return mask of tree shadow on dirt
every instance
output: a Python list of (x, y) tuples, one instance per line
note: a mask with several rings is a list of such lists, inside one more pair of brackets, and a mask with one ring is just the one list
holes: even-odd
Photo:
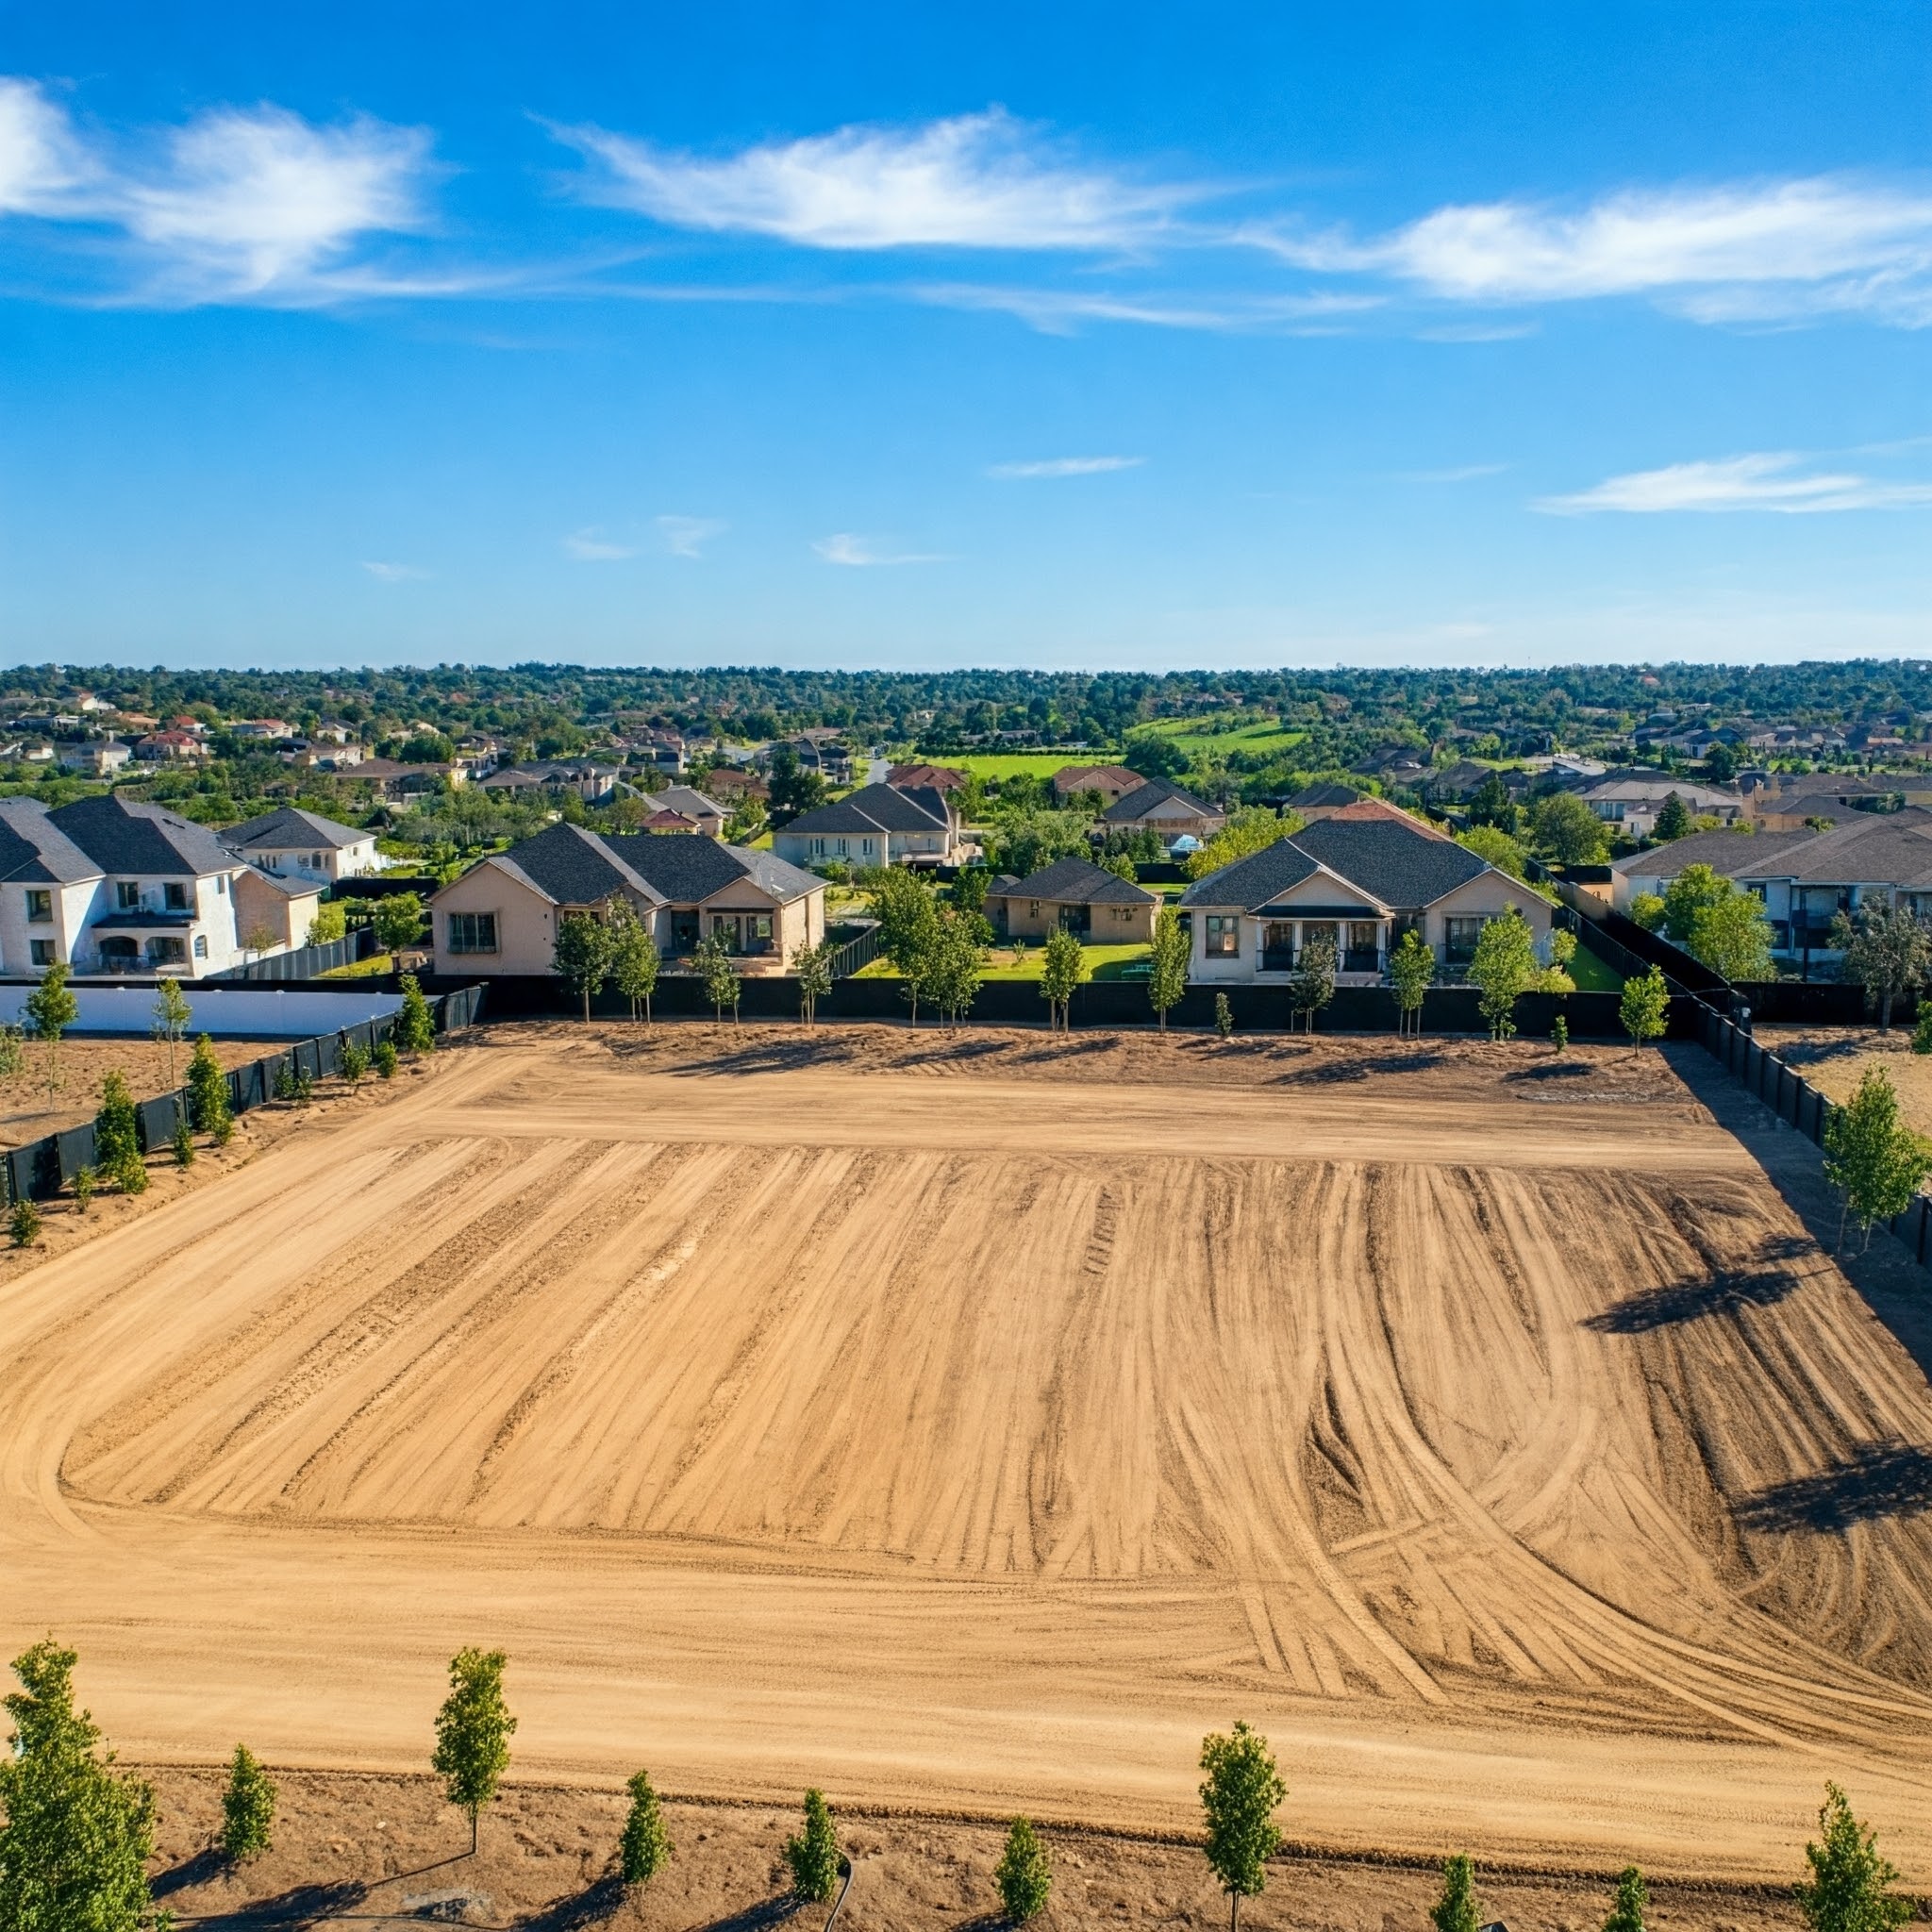
[(1893, 1439), (1863, 1446), (1852, 1458), (1835, 1468), (1776, 1485), (1740, 1501), (1734, 1513), (1741, 1527), (1762, 1531), (1807, 1531), (1840, 1534), (1857, 1524), (1932, 1512), (1932, 1452)]
[(176, 1924), (195, 1925), (199, 1932), (259, 1932), (259, 1928), (300, 1926), (338, 1918), (364, 1903), (368, 1887), (357, 1880), (298, 1885), (280, 1894), (217, 1913), (177, 1915)]
[(625, 1899), (625, 1887), (621, 1875), (612, 1874), (599, 1878), (582, 1890), (557, 1901), (519, 1924), (519, 1932), (574, 1932), (612, 1917)]
[(857, 1058), (856, 1048), (833, 1036), (806, 1033), (796, 1040), (765, 1041), (733, 1050), (681, 1059), (665, 1070), (675, 1075), (742, 1074), (833, 1067)]
[(798, 1901), (789, 1893), (762, 1901), (722, 1918), (708, 1922), (695, 1932), (759, 1932), (759, 1928), (774, 1926), (790, 1922), (799, 1910)]
[(1786, 1064), (1795, 1067), (1813, 1065), (1855, 1058), (1869, 1050), (1869, 1041), (1861, 1031), (1854, 1029), (1845, 1038), (1827, 1041), (1793, 1041), (1778, 1045), (1773, 1050)]
[(1339, 1084), (1361, 1081), (1377, 1074), (1405, 1074), (1418, 1073), (1441, 1064), (1445, 1056), (1436, 1051), (1403, 1053), (1372, 1058), (1352, 1058), (1288, 1071), (1276, 1076), (1275, 1084)]
[(225, 1869), (226, 1859), (218, 1848), (208, 1847), (156, 1876), (150, 1881), (150, 1894), (157, 1899), (166, 1898), (180, 1890), (212, 1881)]
[(1744, 1271), (1722, 1271), (1703, 1279), (1664, 1284), (1630, 1296), (1583, 1322), (1581, 1325), (1602, 1334), (1633, 1335), (1704, 1318), (1734, 1314), (1744, 1308), (1773, 1307), (1788, 1297), (1799, 1285), (1799, 1277), (1786, 1269), (1767, 1268)]
[(1041, 1048), (1019, 1056), (1014, 1064), (1051, 1063), (1090, 1057), (1094, 1054), (1110, 1052), (1117, 1042), (1111, 1035), (1095, 1035), (1083, 1040), (1066, 1041), (1057, 1046)]
[(1597, 1074), (1601, 1069), (1582, 1061), (1553, 1057), (1548, 1062), (1511, 1071), (1503, 1076), (1506, 1083), (1543, 1083)]

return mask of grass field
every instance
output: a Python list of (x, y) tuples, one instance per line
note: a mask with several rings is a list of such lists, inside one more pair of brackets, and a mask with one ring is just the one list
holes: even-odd
[(1272, 755), (1284, 752), (1302, 740), (1306, 733), (1282, 727), (1275, 720), (1265, 720), (1248, 724), (1232, 730), (1213, 731), (1203, 728), (1217, 718), (1231, 720), (1240, 714), (1228, 712), (1162, 721), (1143, 728), (1169, 740), (1192, 758), (1217, 752), (1224, 754), (1259, 752)]
[[(1129, 976), (1126, 970), (1133, 962), (1146, 959), (1152, 951), (1148, 945), (1147, 944), (1086, 945), (1082, 948), (1091, 979), (1103, 982)], [(1039, 980), (1043, 963), (1042, 942), (1031, 941), (1016, 962), (1011, 947), (1004, 943), (994, 945), (982, 975), (985, 980)], [(889, 979), (900, 976), (888, 959), (876, 958), (853, 976), (860, 978)]]
[(1119, 754), (1103, 750), (1075, 754), (1065, 753), (965, 754), (937, 758), (933, 762), (970, 771), (984, 780), (994, 780), (1021, 774), (1048, 777), (1059, 770), (1074, 766), (1089, 766), (1119, 762)]

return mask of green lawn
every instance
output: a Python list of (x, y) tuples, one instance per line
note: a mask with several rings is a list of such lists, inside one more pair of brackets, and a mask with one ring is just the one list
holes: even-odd
[(1017, 774), (1048, 777), (1063, 768), (1119, 763), (1118, 755), (1098, 751), (1084, 754), (1050, 753), (971, 754), (935, 758), (930, 762), (974, 773), (983, 780), (1001, 780)]
[[(1090, 979), (1106, 982), (1130, 977), (1127, 968), (1134, 962), (1147, 960), (1152, 949), (1144, 943), (1083, 946)], [(1031, 941), (1017, 965), (1009, 945), (995, 944), (983, 973), (985, 980), (1039, 980), (1043, 958), (1043, 944)], [(890, 961), (880, 957), (862, 969), (855, 977), (874, 979), (891, 979), (899, 976)]]
[(1591, 949), (1586, 941), (1579, 943), (1569, 969), (1578, 990), (1582, 991), (1608, 991), (1621, 993), (1624, 981), (1608, 964)]
[(1306, 733), (1283, 727), (1274, 720), (1256, 721), (1232, 730), (1211, 731), (1203, 728), (1218, 718), (1232, 719), (1240, 714), (1229, 712), (1160, 721), (1142, 728), (1167, 738), (1193, 758), (1208, 753), (1259, 752), (1271, 755), (1284, 752), (1302, 740)]

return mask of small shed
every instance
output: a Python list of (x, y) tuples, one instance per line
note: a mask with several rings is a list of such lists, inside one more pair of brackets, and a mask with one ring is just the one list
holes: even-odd
[(1160, 896), (1087, 859), (1069, 856), (1020, 879), (1006, 874), (994, 880), (987, 894), (986, 912), (998, 933), (1008, 938), (1045, 937), (1060, 926), (1096, 943), (1144, 943), (1151, 941)]

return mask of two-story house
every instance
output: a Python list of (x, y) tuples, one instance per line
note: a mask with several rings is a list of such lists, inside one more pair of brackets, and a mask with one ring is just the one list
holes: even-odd
[(958, 864), (965, 853), (959, 816), (947, 795), (933, 787), (897, 787), (881, 783), (868, 785), (839, 800), (806, 812), (774, 832), (773, 848), (782, 858), (800, 867), (814, 867), (837, 863), (861, 869), (904, 864), (919, 868)]
[(285, 877), (306, 877), (324, 883), (381, 871), (375, 832), (351, 827), (301, 808), (286, 807), (228, 828), (220, 834), (222, 842), (249, 864), (268, 874)]

